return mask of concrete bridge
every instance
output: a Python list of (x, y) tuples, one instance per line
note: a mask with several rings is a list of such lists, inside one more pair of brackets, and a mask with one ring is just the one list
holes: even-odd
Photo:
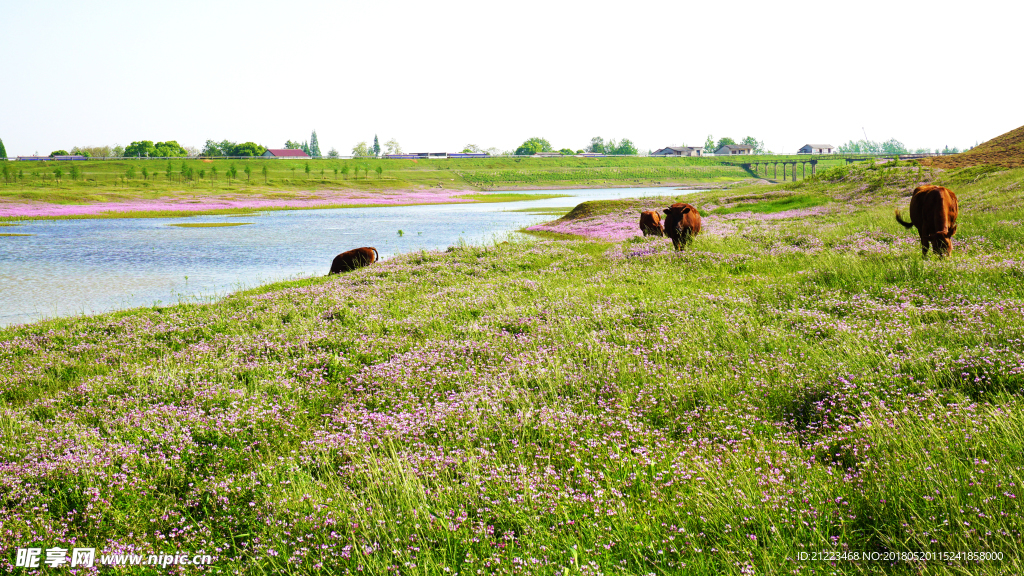
[(922, 154), (883, 154), (877, 155), (855, 154), (834, 154), (784, 158), (754, 158), (739, 164), (759, 176), (763, 170), (763, 177), (768, 178), (771, 171), (771, 179), (778, 180), (779, 165), (782, 165), (782, 181), (787, 180), (787, 168), (792, 181), (797, 181), (797, 165), (801, 166), (802, 178), (807, 177), (807, 164), (811, 167), (811, 177), (815, 175), (817, 162), (828, 160), (843, 160), (848, 164), (862, 161), (877, 160), (911, 160), (942, 155), (935, 153), (926, 153)]
[(811, 176), (814, 177), (816, 170), (816, 166), (819, 160), (816, 158), (809, 158), (805, 159), (795, 159), (761, 160), (743, 164), (745, 168), (760, 176), (763, 167), (764, 173), (764, 177), (768, 177), (769, 170), (772, 171), (772, 179), (778, 180), (778, 170), (780, 163), (782, 166), (782, 180), (786, 180), (787, 167), (792, 166), (790, 171), (793, 182), (797, 180), (797, 164), (801, 165), (802, 171), (802, 177), (806, 179), (807, 165), (810, 164), (811, 168)]

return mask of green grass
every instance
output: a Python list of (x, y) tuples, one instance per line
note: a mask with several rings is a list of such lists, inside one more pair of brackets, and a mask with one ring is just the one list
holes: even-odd
[(747, 211), (759, 214), (773, 213), (788, 210), (820, 206), (828, 203), (830, 199), (824, 196), (805, 194), (798, 194), (777, 198), (741, 202), (733, 206), (718, 208), (712, 211), (713, 214), (728, 214)]
[[(345, 274), (275, 283), (209, 303), (134, 309), (98, 316), (60, 319), (0, 330), (0, 459), (6, 463), (0, 510), (6, 547), (51, 546), (61, 537), (100, 547), (213, 552), (216, 570), (249, 574), (814, 574), (1018, 574), (1024, 572), (1024, 352), (1024, 201), (1024, 169), (962, 174), (897, 167), (852, 169), (840, 178), (712, 191), (684, 197), (697, 207), (763, 204), (771, 210), (706, 214), (704, 230), (682, 254), (661, 237), (616, 242), (547, 234), (544, 241), (452, 246), (448, 251), (411, 253)], [(915, 184), (960, 182), (961, 220), (951, 259), (920, 258), (916, 235), (895, 223), (891, 208), (904, 207)], [(633, 218), (645, 199), (586, 203), (571, 218)], [(899, 553), (1001, 553), (1002, 560), (905, 560)], [(895, 560), (801, 560), (801, 553), (896, 553)], [(771, 219), (800, 196), (812, 199), (810, 218)]]

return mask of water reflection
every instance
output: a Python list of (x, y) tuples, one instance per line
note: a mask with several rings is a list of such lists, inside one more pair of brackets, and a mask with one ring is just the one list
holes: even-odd
[(530, 192), (572, 194), (571, 198), (556, 198), (507, 203), (279, 211), (245, 217), (246, 226), (181, 227), (168, 224), (233, 223), (232, 216), (203, 216), (184, 218), (71, 220), (29, 222), (15, 228), (18, 233), (32, 235), (0, 238), (0, 325), (22, 323), (49, 317), (98, 312), (157, 303), (170, 304), (183, 299), (214, 298), (239, 289), (288, 278), (325, 274), (335, 254), (359, 246), (376, 246), (382, 258), (411, 251), (442, 249), (462, 241), (470, 244), (504, 240), (517, 229), (550, 220), (552, 216), (517, 211), (527, 208), (566, 207), (588, 200), (681, 194), (671, 188), (616, 188)]

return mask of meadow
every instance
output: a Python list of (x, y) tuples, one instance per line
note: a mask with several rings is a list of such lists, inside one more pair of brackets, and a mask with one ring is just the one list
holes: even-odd
[[(0, 330), (0, 549), (84, 545), (114, 551), (207, 553), (216, 557), (210, 573), (275, 574), (1024, 574), (1024, 411), (1024, 169), (936, 170), (905, 164), (824, 170), (815, 179), (662, 198), (589, 202), (534, 230), (539, 239), (407, 254), (343, 275), (269, 285), (212, 302), (130, 310), (98, 316), (59, 319)], [(944, 183), (960, 195), (962, 216), (951, 259), (921, 258), (917, 236), (894, 223), (892, 208), (906, 209), (910, 189), (922, 182)], [(675, 253), (667, 239), (637, 237), (637, 212), (685, 198), (704, 213), (705, 229), (686, 252)], [(0, 571), (17, 573), (11, 552), (0, 559)]]
[[(5, 175), (0, 180), (0, 202), (44, 202), (58, 204), (76, 204), (176, 197), (208, 197), (227, 196), (286, 199), (313, 197), (319, 191), (377, 192), (402, 189), (441, 188), (491, 191), (570, 186), (622, 186), (722, 184), (754, 179), (757, 175), (739, 165), (735, 158), (655, 158), (651, 157), (561, 158), (525, 158), (497, 157), (484, 159), (409, 160), (357, 159), (276, 160), (184, 159), (168, 160), (130, 159), (75, 162), (4, 162)], [(820, 168), (844, 164), (841, 159), (821, 159)]]

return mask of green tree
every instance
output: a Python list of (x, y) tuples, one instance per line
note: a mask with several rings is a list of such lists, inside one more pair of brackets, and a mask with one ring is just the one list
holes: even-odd
[(5, 147), (3, 143), (2, 139), (0, 139), (0, 159), (6, 159), (7, 155)]
[(587, 152), (596, 153), (605, 153), (606, 151), (604, 140), (602, 137), (593, 137), (591, 142), (586, 149)]
[(268, 167), (266, 163), (264, 163), (261, 169), (262, 175), (264, 176), (266, 185), (268, 182)]
[(125, 148), (119, 145), (120, 144), (116, 144), (111, 151), (111, 156), (118, 158), (125, 156)]
[(310, 141), (308, 153), (311, 156), (315, 158), (320, 158), (321, 156), (320, 148), (319, 148), (317, 135), (315, 130), (313, 130)]
[(519, 147), (515, 150), (515, 155), (532, 155), (541, 152), (550, 152), (553, 150), (549, 142), (545, 139), (536, 137), (527, 140)]
[(343, 179), (347, 180), (347, 176), (350, 170), (349, 166), (346, 164), (342, 166), (340, 170), (343, 177)]
[(302, 149), (302, 145), (300, 143), (291, 141), (292, 140), (288, 140), (285, 144), (285, 149)]
[(210, 174), (211, 178), (211, 182), (217, 179), (218, 171), (215, 165), (211, 169)]
[(147, 168), (145, 167), (143, 167), (141, 172), (144, 179), (144, 180), (148, 180), (149, 173)]
[(385, 144), (386, 152), (388, 155), (395, 154), (402, 154), (402, 149), (399, 143), (396, 139), (392, 138)]
[(201, 156), (208, 157), (215, 157), (224, 155), (220, 148), (216, 142), (208, 139), (205, 144), (200, 154)]
[(379, 180), (382, 177), (383, 167), (379, 165), (377, 165), (374, 170), (377, 174)]
[(741, 142), (741, 144), (751, 146), (752, 148), (752, 154), (763, 154), (767, 153), (764, 143), (751, 136), (746, 136)]
[(0, 173), (1, 171), (5, 183), (10, 183), (12, 176), (13, 171), (10, 167), (7, 162), (0, 162)]
[(55, 178), (59, 184), (61, 180), (63, 175), (63, 170), (62, 172), (61, 168), (57, 167), (53, 172)]
[(309, 163), (307, 162), (304, 169), (306, 175), (307, 181), (309, 178), (309, 176), (311, 172), (311, 168)]
[(78, 166), (73, 163), (69, 167), (69, 175), (73, 181), (77, 181), (80, 173)]
[(629, 139), (623, 138), (618, 144), (614, 150), (613, 154), (620, 155), (632, 155), (634, 156), (638, 154), (638, 150), (636, 147)]
[(135, 175), (135, 167), (133, 166), (129, 166), (125, 174), (127, 180), (131, 180), (134, 179)]
[(154, 145), (155, 151), (155, 156), (162, 157), (185, 157), (189, 154), (185, 149), (176, 142), (172, 140), (173, 141), (159, 142)]
[(724, 137), (719, 139), (714, 149), (717, 150), (727, 145), (737, 145), (736, 141), (729, 137)]
[(165, 172), (166, 172), (166, 176), (169, 182), (173, 169), (172, 162), (168, 161)]
[(233, 179), (237, 178), (238, 168), (233, 164), (232, 163), (229, 169), (229, 170), (231, 178)]
[(231, 156), (242, 156), (257, 157), (262, 155), (266, 151), (265, 147), (250, 141), (236, 145)]
[(703, 148), (704, 153), (712, 153), (716, 150), (714, 141), (713, 136), (709, 134), (704, 145), (704, 150)]
[(135, 141), (133, 142), (123, 150), (122, 156), (127, 157), (144, 157), (155, 156), (156, 149), (153, 142), (143, 140), (145, 141)]
[(378, 136), (375, 134), (373, 141), (372, 152), (374, 157), (380, 157), (381, 148), (378, 140)]
[(252, 170), (250, 165), (246, 164), (244, 168), (244, 171), (247, 177), (247, 182), (251, 181), (251, 174)]
[(328, 158), (333, 159), (337, 159), (340, 157), (340, 153), (334, 148), (332, 146), (332, 149), (328, 152), (327, 157)]
[(899, 141), (893, 138), (881, 144), (882, 153), (887, 154), (907, 154), (908, 152), (907, 148)]
[(573, 150), (566, 148), (565, 148), (558, 150), (561, 154), (566, 156), (575, 154)]
[(306, 155), (308, 156), (312, 156), (311, 150), (309, 145), (308, 142), (304, 142), (301, 146), (301, 148)]
[(200, 169), (199, 172), (199, 179), (201, 180), (205, 179), (206, 172), (205, 169)]
[(50, 153), (49, 157), (63, 156), (67, 156), (68, 152), (62, 149), (58, 150), (57, 150)]
[(334, 174), (335, 176), (336, 181), (338, 178), (339, 169), (335, 166), (333, 169)]
[(352, 151), (352, 155), (357, 158), (362, 158), (370, 156), (370, 150), (366, 142), (362, 141), (353, 147)]

